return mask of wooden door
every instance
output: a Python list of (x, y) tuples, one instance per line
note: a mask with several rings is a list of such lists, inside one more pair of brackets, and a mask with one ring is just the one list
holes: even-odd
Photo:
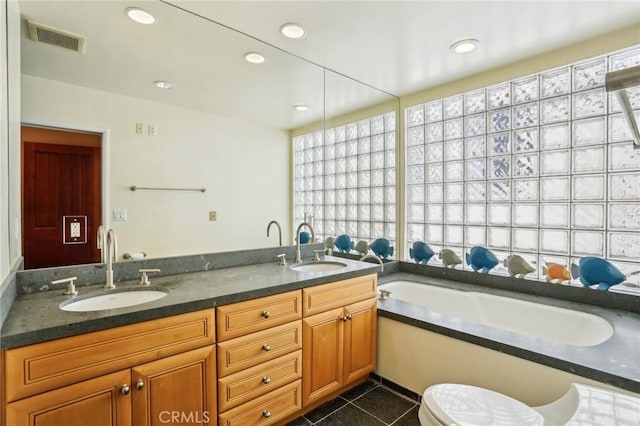
[(131, 426), (131, 396), (130, 392), (123, 393), (123, 385), (130, 385), (130, 371), (129, 369), (110, 374), (13, 402), (8, 404), (6, 413), (7, 425), (16, 426), (85, 426), (89, 424), (93, 426)]
[(345, 307), (345, 314), (348, 319), (344, 324), (344, 385), (363, 377), (376, 368), (376, 361), (377, 311), (376, 298), (353, 304)]
[(194, 425), (213, 424), (216, 420), (216, 382), (215, 359), (215, 345), (209, 346), (155, 361), (136, 367), (132, 369), (132, 385), (133, 425), (138, 426), (161, 426), (169, 424)]
[(303, 405), (311, 403), (341, 388), (343, 383), (343, 323), (341, 319), (344, 311), (342, 307), (308, 317), (303, 319)]
[(100, 258), (96, 245), (96, 231), (101, 222), (101, 135), (22, 126), (23, 184), (22, 219), (23, 227), (23, 254), (26, 269), (98, 262)]

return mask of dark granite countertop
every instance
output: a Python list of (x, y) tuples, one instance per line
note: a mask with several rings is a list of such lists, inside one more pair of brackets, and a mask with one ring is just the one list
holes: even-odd
[[(378, 264), (324, 256), (323, 260), (346, 263), (346, 268), (327, 272), (297, 272), (290, 269), (291, 265), (281, 266), (273, 262), (176, 275), (156, 277), (150, 275), (151, 285), (145, 288), (151, 290), (160, 288), (168, 291), (168, 295), (161, 299), (130, 307), (90, 312), (71, 312), (60, 310), (59, 305), (70, 298), (58, 290), (44, 291), (17, 296), (2, 328), (0, 336), (0, 347), (5, 348), (16, 347), (139, 322), (193, 311), (274, 294), (377, 272), (380, 268)], [(110, 292), (99, 285), (80, 287), (78, 298)], [(136, 280), (116, 283), (117, 289), (140, 288)]]
[(377, 302), (379, 315), (431, 331), (571, 373), (605, 383), (636, 393), (640, 393), (640, 314), (551, 298), (520, 293), (414, 274), (399, 272), (382, 276), (379, 280), (378, 284), (399, 280), (403, 280), (446, 287), (466, 291), (476, 291), (585, 312), (601, 316), (612, 324), (615, 332), (610, 339), (598, 345), (585, 347), (566, 345), (543, 340), (511, 332), (434, 313), (426, 308), (391, 298)]

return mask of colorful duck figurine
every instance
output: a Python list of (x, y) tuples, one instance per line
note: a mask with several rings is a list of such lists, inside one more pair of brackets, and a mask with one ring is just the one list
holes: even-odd
[(442, 249), (438, 255), (439, 259), (441, 259), (445, 268), (451, 266), (455, 270), (456, 265), (464, 263), (461, 258), (451, 249)]
[(571, 276), (567, 268), (563, 265), (556, 263), (550, 262), (546, 262), (542, 270), (548, 282), (562, 283), (564, 281), (571, 281)]
[(369, 251), (369, 245), (366, 241), (362, 240), (356, 244), (354, 248), (358, 253), (362, 255), (366, 255)]
[(425, 242), (419, 241), (415, 241), (409, 251), (410, 257), (418, 263), (427, 264), (428, 262), (435, 253)]
[(597, 290), (607, 291), (612, 286), (622, 283), (626, 278), (624, 274), (612, 264), (608, 261), (597, 257), (585, 257), (580, 259), (579, 265), (572, 264), (571, 267), (572, 276), (579, 279), (582, 284), (587, 287), (598, 284)]
[(493, 252), (481, 246), (475, 246), (471, 248), (470, 253), (466, 253), (466, 260), (467, 264), (471, 266), (474, 271), (479, 271), (482, 273), (487, 273), (499, 263), (499, 261)]
[(390, 242), (384, 238), (378, 238), (371, 243), (370, 248), (374, 254), (382, 259), (393, 255), (394, 251), (394, 248), (390, 246)]
[(345, 253), (349, 253), (354, 247), (354, 242), (352, 241), (351, 240), (349, 236), (345, 234), (341, 234), (343, 235), (339, 235), (335, 240), (334, 243), (337, 249), (341, 252)]
[(524, 278), (525, 275), (535, 271), (535, 268), (530, 265), (526, 260), (519, 255), (510, 255), (503, 261), (503, 265), (507, 268), (510, 276), (515, 277)]

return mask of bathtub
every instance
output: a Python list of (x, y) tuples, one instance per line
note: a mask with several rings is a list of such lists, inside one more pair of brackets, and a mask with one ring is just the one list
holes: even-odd
[(592, 314), (505, 297), (470, 291), (462, 291), (408, 281), (394, 281), (377, 286), (379, 290), (386, 290), (390, 292), (389, 298), (424, 306), (434, 315), (442, 315), (455, 318), (552, 342), (581, 347), (595, 346), (608, 340), (613, 334), (614, 330), (611, 324), (603, 318)]

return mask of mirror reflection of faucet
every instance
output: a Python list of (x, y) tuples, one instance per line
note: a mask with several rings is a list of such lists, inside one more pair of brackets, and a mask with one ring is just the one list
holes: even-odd
[(267, 229), (267, 237), (269, 237), (269, 233), (271, 225), (276, 225), (278, 229), (279, 237), (279, 246), (282, 246), (282, 233), (280, 225), (276, 220), (273, 220), (268, 224)]
[(113, 262), (117, 260), (117, 240), (115, 232), (113, 229), (109, 229), (106, 234), (106, 273), (105, 271), (106, 278), (104, 287), (108, 289), (115, 289), (115, 286), (113, 282), (113, 272), (112, 268)]

